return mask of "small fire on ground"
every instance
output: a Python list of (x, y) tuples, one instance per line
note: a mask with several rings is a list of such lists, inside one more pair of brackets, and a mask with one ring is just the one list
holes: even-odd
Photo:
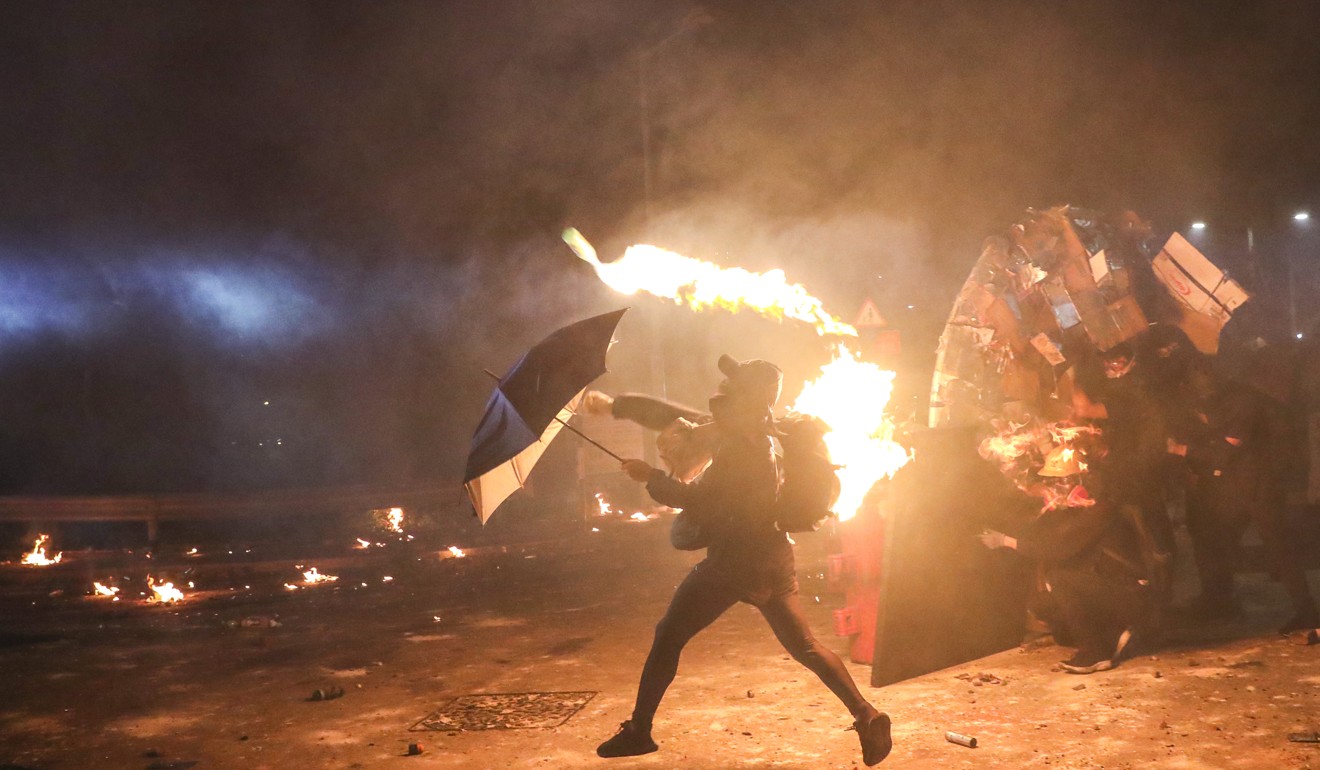
[(283, 587), (287, 590), (299, 590), (300, 588), (330, 583), (338, 580), (339, 576), (324, 574), (320, 573), (317, 567), (313, 566), (304, 570), (303, 565), (298, 565), (294, 568), (302, 571), (303, 580), (301, 585), (285, 583)]
[(174, 586), (173, 582), (167, 582), (157, 583), (153, 577), (149, 575), (147, 579), (148, 584), (154, 595), (148, 600), (158, 603), (175, 603), (183, 601), (186, 598), (184, 593)]
[(606, 498), (603, 493), (597, 492), (595, 496), (598, 506), (598, 516), (614, 516), (625, 517), (627, 520), (644, 522), (656, 517), (656, 515), (649, 515), (640, 511), (635, 511), (629, 514), (624, 510), (613, 506)]
[(62, 552), (56, 554), (52, 557), (48, 556), (46, 549), (51, 537), (47, 534), (39, 534), (34, 544), (32, 551), (24, 555), (22, 560), (22, 564), (30, 566), (47, 566), (59, 563), (62, 559)]
[(98, 581), (93, 581), (94, 596), (111, 598), (114, 601), (119, 601), (118, 593), (120, 592), (120, 588), (116, 586), (108, 586)]

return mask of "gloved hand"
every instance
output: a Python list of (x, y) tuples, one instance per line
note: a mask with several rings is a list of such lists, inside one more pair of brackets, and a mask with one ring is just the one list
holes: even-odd
[(612, 407), (614, 399), (610, 396), (600, 391), (589, 390), (584, 395), (581, 404), (581, 409), (584, 414), (596, 416), (612, 416)]
[(984, 546), (990, 549), (1013, 547), (1008, 541), (1013, 540), (1001, 532), (988, 529), (979, 534), (979, 539)]
[(623, 460), (622, 467), (623, 472), (629, 476), (633, 481), (644, 483), (648, 480), (653, 469), (649, 464), (644, 461), (636, 459)]

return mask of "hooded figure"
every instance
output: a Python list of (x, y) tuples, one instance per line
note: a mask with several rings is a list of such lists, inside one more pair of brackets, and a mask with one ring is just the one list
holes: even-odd
[(878, 764), (891, 749), (890, 719), (865, 700), (837, 655), (814, 639), (799, 602), (792, 546), (774, 520), (778, 488), (778, 469), (770, 436), (773, 432), (773, 409), (782, 388), (782, 373), (776, 365), (762, 360), (738, 361), (726, 355), (717, 364), (724, 377), (709, 403), (714, 428), (713, 457), (705, 473), (688, 483), (638, 460), (625, 460), (622, 469), (636, 481), (645, 482), (648, 493), (658, 502), (684, 511), (708, 537), (707, 555), (680, 584), (659, 624), (643, 670), (632, 717), (621, 724), (619, 732), (596, 749), (601, 757), (635, 756), (658, 749), (651, 737), (652, 722), (665, 691), (676, 674), (681, 650), (695, 635), (740, 601), (756, 606), (788, 653), (818, 676), (853, 714), (866, 765)]

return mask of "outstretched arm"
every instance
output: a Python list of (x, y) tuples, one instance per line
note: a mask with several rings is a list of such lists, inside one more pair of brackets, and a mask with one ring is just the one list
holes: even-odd
[(694, 422), (704, 422), (709, 416), (701, 411), (678, 403), (646, 395), (625, 393), (613, 398), (597, 391), (589, 391), (585, 398), (588, 414), (609, 414), (618, 419), (627, 419), (652, 430), (660, 431), (678, 419), (682, 418)]

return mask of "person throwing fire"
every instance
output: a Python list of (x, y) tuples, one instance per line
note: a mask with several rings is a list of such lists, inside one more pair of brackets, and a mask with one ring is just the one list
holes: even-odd
[(892, 749), (891, 720), (866, 700), (838, 656), (814, 638), (799, 602), (792, 545), (775, 524), (774, 509), (779, 486), (778, 471), (772, 440), (772, 409), (782, 389), (782, 371), (773, 364), (761, 360), (737, 361), (725, 354), (717, 364), (725, 377), (709, 404), (714, 430), (712, 462), (696, 480), (681, 481), (639, 459), (624, 460), (622, 468), (631, 479), (646, 484), (647, 492), (659, 503), (684, 510), (683, 516), (701, 530), (708, 554), (679, 585), (663, 618), (657, 624), (654, 640), (643, 668), (633, 714), (596, 752), (602, 757), (638, 756), (659, 749), (652, 737), (653, 720), (664, 693), (676, 675), (682, 649), (696, 635), (741, 600), (758, 608), (783, 646), (799, 662), (815, 673), (853, 714), (865, 764), (872, 767), (882, 761)]

